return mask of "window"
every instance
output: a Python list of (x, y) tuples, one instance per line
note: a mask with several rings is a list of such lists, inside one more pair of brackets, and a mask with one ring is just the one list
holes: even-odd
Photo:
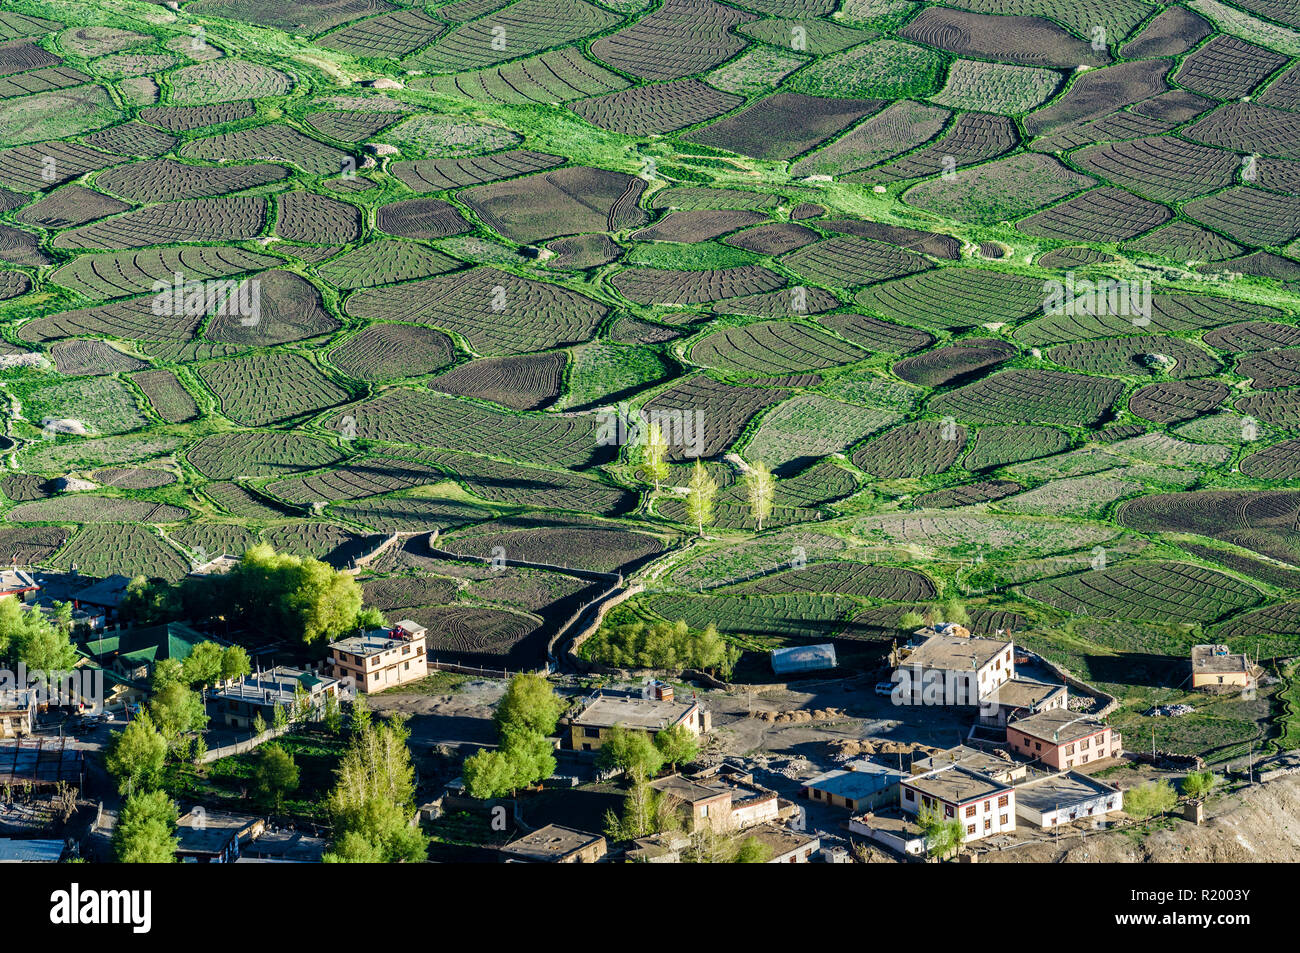
[(983, 805), (983, 809), (986, 813), (991, 811), (991, 801), (986, 800)]
[(1035, 742), (1035, 750), (1037, 750), (1041, 751), (1042, 745), (1041, 747), (1041, 742)]
[(972, 824), (967, 826), (966, 831), (967, 835), (974, 835), (976, 832), (976, 828), (974, 824)]
[(1076, 747), (1072, 744), (1065, 746), (1064, 750), (1064, 754), (1069, 755), (1073, 755)]
[(1008, 824), (1008, 815), (1005, 814), (1000, 816), (1000, 825), (1005, 828)]
[(600, 731), (598, 728), (586, 727), (583, 729), (584, 737), (593, 738), (600, 738)]
[(965, 817), (970, 818), (976, 816), (976, 806), (972, 804), (965, 807)]
[(1081, 749), (1089, 747), (1092, 738), (1083, 738), (1079, 744)]
[(945, 804), (945, 817), (950, 818), (954, 816), (954, 810), (952, 805)]
[(992, 818), (985, 818), (984, 823), (984, 830), (986, 833), (990, 831), (992, 826)]
[(1001, 795), (998, 800), (998, 808), (1007, 807), (1009, 804), (1009, 795)]
[(915, 800), (915, 792), (911, 789), (904, 789), (904, 799), (910, 802)]

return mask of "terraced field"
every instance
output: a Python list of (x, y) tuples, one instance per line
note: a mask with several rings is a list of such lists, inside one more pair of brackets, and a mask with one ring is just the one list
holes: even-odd
[[(720, 627), (732, 639), (891, 641), (902, 612), (941, 600), (969, 600), (976, 629), (1023, 628), (1070, 660), (1079, 619), (1110, 620), (1116, 641), (1148, 626), (1197, 623), (1236, 646), (1294, 655), (1300, 564), (1300, 172), (1300, 76), (1294, 3), (1150, 4), (1140, 0), (954, 0), (945, 4), (815, 0), (389, 3), (385, 0), (184, 0), (179, 7), (0, 0), (0, 454), (0, 552), (37, 567), (180, 577), (196, 551), (238, 550), (258, 539), (345, 565), (378, 534), (411, 534), (381, 560), (369, 594), (440, 631), (435, 655), (532, 667), (583, 586), (560, 571), (500, 581), (432, 555), (428, 539), (459, 555), (631, 573), (651, 559), (667, 565), (628, 611)], [(693, 526), (686, 488), (696, 459), (718, 486), (711, 515)], [(775, 472), (772, 504), (760, 532), (744, 474), (760, 461)], [(668, 476), (652, 476), (643, 448), (652, 421), (667, 443)]]

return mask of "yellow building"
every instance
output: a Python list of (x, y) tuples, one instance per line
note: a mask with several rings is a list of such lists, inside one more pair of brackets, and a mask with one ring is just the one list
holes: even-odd
[(1192, 650), (1191, 661), (1192, 668), (1191, 685), (1193, 689), (1202, 688), (1232, 687), (1246, 689), (1255, 687), (1254, 667), (1246, 655), (1230, 653), (1226, 645), (1195, 645)]
[(679, 701), (669, 698), (599, 695), (571, 722), (571, 745), (574, 750), (598, 751), (609, 731), (616, 726), (632, 731), (641, 731), (652, 736), (662, 730), (681, 724), (696, 735), (711, 730), (711, 715), (693, 701)]

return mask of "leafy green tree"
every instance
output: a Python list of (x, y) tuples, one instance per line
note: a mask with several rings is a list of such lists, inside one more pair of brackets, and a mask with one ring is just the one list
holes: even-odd
[(260, 711), (255, 713), (252, 722), (252, 730), (255, 736), (260, 736), (267, 730), (267, 726), (265, 720)]
[(1163, 814), (1172, 810), (1177, 805), (1177, 795), (1171, 783), (1166, 779), (1161, 779), (1134, 788), (1124, 792), (1123, 807), (1125, 813), (1140, 820), (1145, 820), (1157, 814)]
[(288, 712), (284, 706), (277, 702), (274, 704), (272, 714), (273, 715), (272, 724), (273, 728), (278, 732), (280, 732), (287, 728), (290, 722), (290, 717)]
[(503, 729), (501, 750), (505, 755), (514, 775), (515, 789), (529, 787), (542, 781), (554, 774), (556, 767), (556, 760), (554, 756), (554, 743), (544, 735), (526, 728), (512, 726)]
[(155, 725), (171, 747), (176, 748), (183, 738), (194, 732), (201, 732), (207, 727), (208, 717), (201, 697), (198, 692), (188, 688), (180, 682), (170, 682), (154, 693), (149, 703), (148, 712)]
[(969, 627), (971, 622), (969, 614), (962, 603), (955, 599), (949, 599), (943, 603), (941, 609), (943, 621)]
[(755, 837), (750, 836), (743, 839), (736, 848), (733, 863), (753, 863), (764, 864), (771, 861), (773, 853), (770, 847)]
[(666, 761), (675, 771), (679, 764), (693, 762), (698, 755), (698, 737), (683, 724), (677, 724), (658, 732), (654, 738), (654, 742)]
[(427, 838), (410, 821), (415, 809), (414, 799), (415, 785), (408, 744), (409, 732), (396, 718), (368, 722), (352, 738), (338, 770), (338, 782), (328, 798), (327, 807), (334, 825), (335, 838), (325, 858), (327, 862), (416, 862), (427, 858)]
[(1183, 794), (1190, 799), (1197, 800), (1208, 796), (1220, 782), (1220, 777), (1210, 770), (1192, 772), (1185, 776), (1181, 785)]
[(386, 628), (387, 622), (382, 612), (376, 608), (370, 607), (365, 607), (359, 612), (356, 619), (355, 626), (367, 631), (379, 628)]
[(234, 645), (225, 647), (222, 658), (220, 677), (222, 681), (231, 681), (249, 675), (251, 671), (251, 664), (247, 650), (243, 646)]
[(898, 627), (902, 632), (909, 635), (926, 624), (925, 618), (920, 612), (914, 611), (907, 611), (902, 614), (899, 620)]
[(503, 697), (497, 707), (494, 718), (499, 730), (514, 727), (530, 730), (544, 736), (554, 733), (560, 716), (564, 710), (565, 704), (555, 693), (551, 684), (543, 675), (535, 673), (520, 673), (512, 678)]
[(369, 729), (372, 721), (372, 714), (364, 696), (358, 696), (351, 702), (350, 713), (350, 725), (353, 735), (362, 733)]
[(961, 821), (957, 818), (943, 819), (936, 808), (922, 806), (917, 815), (917, 822), (924, 834), (927, 852), (932, 857), (942, 857), (954, 852), (960, 852), (966, 834)]
[(588, 658), (616, 666), (660, 669), (670, 671), (679, 671), (689, 668), (718, 673), (728, 679), (741, 654), (738, 648), (726, 642), (712, 624), (701, 630), (690, 630), (683, 620), (672, 622), (647, 623), (642, 621), (614, 626), (604, 626), (583, 645)]
[(178, 590), (165, 580), (137, 575), (129, 582), (119, 607), (119, 616), (124, 623), (142, 627), (156, 625), (174, 621), (182, 616), (183, 611)]
[(186, 684), (183, 664), (178, 660), (171, 658), (163, 658), (154, 663), (150, 685), (151, 691), (157, 693), (170, 684)]
[(713, 521), (714, 501), (718, 487), (716, 482), (708, 473), (701, 462), (697, 458), (688, 487), (685, 504), (689, 521), (697, 525), (699, 535), (703, 536), (705, 524)]
[(468, 794), (477, 799), (489, 799), (507, 796), (516, 790), (516, 773), (514, 765), (508, 755), (502, 749), (482, 749), (465, 759), (462, 765), (462, 775)]
[(30, 672), (68, 672), (75, 666), (78, 657), (66, 631), (43, 617), (38, 610), (25, 608), (14, 596), (0, 597), (0, 653), (13, 662), (22, 662)]
[(337, 735), (342, 731), (343, 719), (340, 702), (334, 694), (327, 694), (324, 703), (322, 722), (327, 731), (333, 735)]
[(667, 797), (653, 789), (646, 777), (634, 777), (624, 801), (621, 814), (616, 814), (611, 810), (605, 813), (605, 834), (612, 842), (627, 841), (680, 829), (681, 819)]
[(265, 744), (258, 749), (255, 771), (255, 788), (259, 801), (277, 811), (281, 809), (285, 795), (297, 789), (300, 782), (300, 772), (295, 760), (290, 752), (278, 744)]
[(661, 484), (669, 476), (668, 453), (668, 445), (658, 422), (651, 422), (648, 426), (645, 444), (642, 451), (642, 467), (646, 475), (654, 482), (655, 492), (659, 492)]
[(760, 460), (750, 465), (744, 476), (744, 483), (751, 514), (756, 521), (758, 532), (762, 531), (764, 521), (771, 513), (774, 505), (775, 489), (775, 480), (770, 468)]
[(647, 734), (642, 732), (629, 730), (621, 725), (616, 725), (605, 734), (596, 758), (597, 766), (604, 770), (622, 769), (631, 777), (653, 777), (660, 771), (664, 763), (664, 756)]
[(362, 605), (361, 591), (354, 577), (314, 558), (278, 553), (269, 545), (259, 544), (248, 549), (227, 576), (228, 593), (236, 610), (258, 629), (292, 632), (308, 644), (336, 637), (355, 627)]
[(194, 688), (213, 684), (221, 679), (225, 653), (223, 647), (214, 642), (204, 641), (194, 646), (182, 665), (184, 683)]
[(124, 794), (131, 791), (152, 789), (160, 783), (168, 748), (167, 740), (158, 730), (147, 712), (142, 712), (121, 731), (112, 733), (106, 752), (105, 764), (110, 775), (116, 780), (119, 791)]
[(133, 793), (126, 800), (118, 816), (111, 839), (114, 854), (119, 863), (175, 863), (175, 851), (179, 842), (175, 835), (177, 812), (174, 802), (161, 790)]

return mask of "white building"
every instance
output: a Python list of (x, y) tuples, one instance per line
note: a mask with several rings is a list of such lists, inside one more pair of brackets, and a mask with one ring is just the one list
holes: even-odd
[(1001, 686), (1014, 678), (1014, 644), (1010, 641), (949, 635), (934, 635), (912, 650), (900, 663), (894, 673), (895, 688), (892, 697), (897, 705), (978, 705), (982, 699), (995, 694)]
[(1123, 805), (1122, 792), (1109, 784), (1076, 772), (1071, 771), (1027, 781), (1016, 787), (1016, 814), (1027, 822), (1041, 828), (1051, 828), (1066, 824), (1099, 820), (1107, 814), (1121, 810)]
[(935, 810), (942, 821), (959, 820), (964, 828), (963, 840), (968, 842), (1001, 833), (1014, 832), (1016, 825), (1016, 792), (1014, 788), (978, 772), (954, 764), (923, 774), (903, 779), (900, 783), (900, 808), (907, 814), (918, 815), (923, 807)]

